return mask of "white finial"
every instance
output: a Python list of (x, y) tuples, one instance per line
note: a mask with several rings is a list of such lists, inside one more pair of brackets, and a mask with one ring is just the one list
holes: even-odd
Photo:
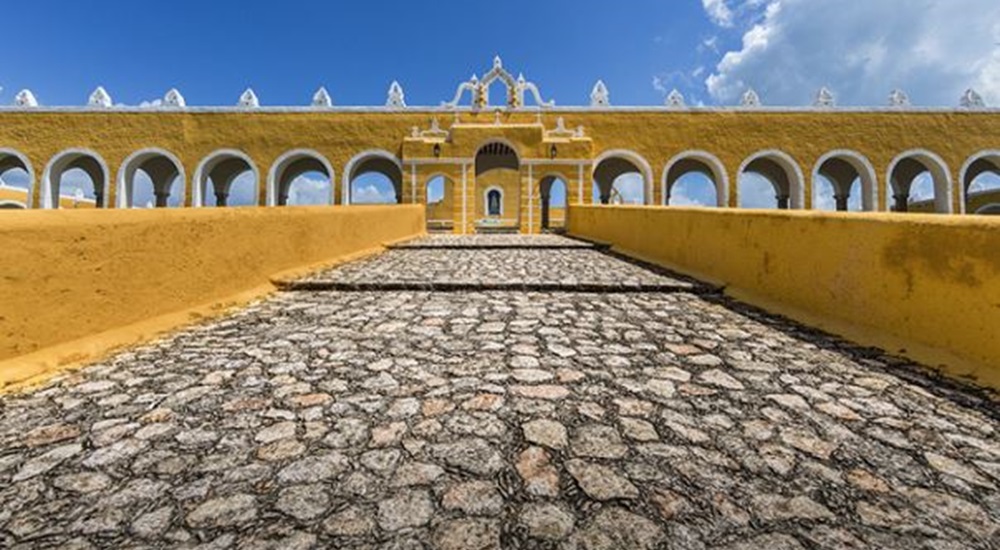
[(243, 108), (258, 108), (260, 104), (258, 97), (252, 89), (248, 88), (240, 96), (237, 106)]
[(895, 89), (890, 93), (889, 98), (889, 107), (905, 107), (910, 105), (910, 99), (906, 93), (899, 89)]
[(501, 58), (498, 54), (494, 59), (493, 64), (494, 68), (501, 68), (503, 67), (503, 63)]
[(24, 89), (15, 96), (14, 105), (21, 108), (30, 108), (39, 106), (37, 99), (31, 91), (27, 89)]
[(386, 106), (392, 108), (406, 108), (405, 95), (401, 86), (397, 81), (393, 81), (390, 86), (387, 99)]
[(471, 78), (470, 81), (472, 84), (477, 84), (479, 83), (479, 79), (477, 75), (474, 73)]
[(981, 95), (971, 88), (966, 90), (960, 101), (960, 107), (968, 109), (977, 109), (986, 107), (985, 102)]
[(319, 108), (327, 108), (332, 107), (332, 99), (325, 87), (320, 87), (313, 96), (312, 101), (312, 106)]
[(760, 107), (762, 104), (759, 96), (755, 90), (749, 87), (743, 95), (741, 99), (741, 106), (747, 108), (751, 108)]
[(609, 91), (602, 79), (598, 80), (594, 86), (591, 93), (591, 100), (590, 107), (606, 107), (610, 106), (610, 96)]
[(181, 108), (186, 107), (186, 100), (176, 88), (173, 88), (166, 93), (163, 100), (163, 104), (168, 107), (174, 107)]
[(831, 108), (836, 106), (836, 100), (834, 94), (825, 86), (818, 91), (814, 104), (815, 107), (824, 108)]
[(666, 106), (673, 108), (682, 108), (686, 106), (685, 100), (683, 95), (677, 89), (673, 89), (667, 97), (666, 100)]
[(112, 98), (103, 87), (99, 86), (90, 96), (88, 102), (88, 107), (109, 108), (112, 106)]

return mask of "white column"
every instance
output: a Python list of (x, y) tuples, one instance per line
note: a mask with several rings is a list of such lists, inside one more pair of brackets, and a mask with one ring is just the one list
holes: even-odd
[(412, 203), (417, 204), (417, 168), (415, 163), (411, 165), (411, 177), (412, 199)]
[(578, 167), (578, 203), (583, 205), (584, 201), (584, 165), (581, 163)]
[(462, 164), (462, 234), (467, 234), (467, 201), (468, 165), (465, 163)]
[(533, 233), (533, 214), (534, 210), (533, 208), (534, 204), (533, 191), (534, 188), (533, 165), (529, 164), (528, 167), (528, 198), (529, 202), (528, 211), (528, 234)]

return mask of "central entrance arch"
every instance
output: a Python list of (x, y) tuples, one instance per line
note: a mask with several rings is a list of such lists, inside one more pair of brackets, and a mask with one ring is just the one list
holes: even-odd
[(475, 159), (476, 188), (474, 205), (475, 211), (475, 224), (477, 232), (508, 232), (520, 230), (520, 201), (521, 181), (520, 170), (521, 162), (515, 147), (507, 141), (497, 139), (486, 143), (478, 149)]

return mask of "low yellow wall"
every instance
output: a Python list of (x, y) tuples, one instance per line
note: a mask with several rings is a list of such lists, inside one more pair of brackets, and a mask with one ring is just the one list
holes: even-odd
[[(270, 291), (269, 278), (281, 272), (379, 250), (383, 244), (425, 233), (423, 205), (276, 208), (36, 211), (10, 211), (0, 215), (0, 387), (38, 375), (69, 362), (78, 362), (106, 351), (109, 346), (127, 344), (190, 319), (192, 312), (205, 312), (205, 305), (244, 300)], [(164, 322), (149, 322), (162, 315)]]
[(569, 217), (570, 234), (609, 243), (622, 252), (727, 287), (727, 292), (738, 299), (844, 336), (855, 341), (905, 355), (929, 365), (944, 367), (951, 375), (975, 377), (980, 384), (1000, 388), (1000, 219), (933, 215), (851, 214), (639, 207), (602, 207), (572, 206)]

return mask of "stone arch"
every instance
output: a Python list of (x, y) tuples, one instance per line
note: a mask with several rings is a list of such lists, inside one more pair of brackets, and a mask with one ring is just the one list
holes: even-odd
[(653, 200), (652, 187), (653, 183), (652, 168), (645, 158), (633, 151), (624, 149), (612, 149), (604, 152), (594, 160), (592, 176), (595, 184), (599, 188), (601, 203), (605, 204), (609, 202), (615, 181), (619, 176), (630, 173), (637, 173), (643, 178), (643, 198), (644, 204), (652, 204)]
[(516, 146), (511, 142), (503, 138), (492, 138), (480, 144), (476, 149), (475, 162), (475, 175), (479, 176), (494, 169), (502, 169), (519, 170), (521, 165), (521, 157)]
[(975, 213), (978, 215), (1000, 215), (1000, 203), (992, 203), (984, 206), (978, 209)]
[(0, 210), (21, 210), (29, 208), (25, 205), (27, 204), (18, 201), (10, 200), (0, 200)]
[(403, 172), (402, 164), (396, 155), (382, 149), (370, 149), (356, 155), (348, 161), (343, 172), (342, 198), (343, 204), (348, 205), (352, 203), (352, 186), (356, 177), (366, 173), (377, 172), (387, 177), (393, 185), (397, 203), (402, 202), (403, 194), (402, 190)]
[(800, 209), (804, 207), (804, 178), (802, 170), (797, 161), (790, 155), (780, 150), (772, 149), (755, 153), (746, 159), (741, 165), (737, 174), (737, 202), (741, 197), (740, 189), (744, 175), (748, 173), (755, 173), (767, 179), (774, 188), (778, 209)]
[(173, 182), (179, 177), (181, 182), (180, 197), (180, 205), (183, 206), (187, 183), (183, 165), (177, 157), (168, 151), (158, 148), (144, 148), (132, 154), (124, 160), (118, 172), (117, 185), (117, 208), (133, 208), (134, 180), (136, 172), (142, 169), (152, 181), (156, 202), (156, 208), (166, 207)]
[(267, 206), (283, 206), (287, 204), (288, 196), (292, 182), (298, 177), (306, 173), (313, 172), (324, 173), (329, 180), (330, 188), (327, 204), (334, 204), (334, 189), (335, 173), (331, 163), (322, 155), (313, 149), (297, 149), (286, 152), (273, 163), (268, 175), (267, 184)]
[(87, 148), (70, 148), (57, 153), (48, 163), (43, 173), (42, 182), (41, 207), (47, 209), (59, 208), (60, 186), (63, 174), (68, 170), (77, 169), (83, 170), (88, 176), (94, 186), (95, 203), (98, 208), (103, 208), (108, 195), (110, 175), (110, 171), (105, 160), (97, 153)]
[(233, 181), (239, 176), (249, 171), (254, 177), (254, 204), (259, 204), (260, 172), (250, 156), (238, 149), (219, 149), (206, 156), (199, 164), (196, 169), (192, 180), (193, 192), (193, 205), (197, 207), (205, 206), (208, 180), (212, 180), (214, 190), (216, 194), (218, 206), (226, 206)]
[[(431, 174), (424, 179), (424, 200), (426, 212), (426, 223), (429, 230), (454, 230), (455, 186), (454, 179), (444, 172), (437, 172)], [(431, 186), (437, 182), (441, 183), (441, 196), (439, 201), (431, 202)]]
[[(969, 191), (971, 186), (978, 177), (985, 173), (993, 173), (1000, 176), (1000, 150), (983, 150), (969, 157), (963, 165), (959, 173), (960, 213), (967, 213), (969, 209)], [(980, 213), (981, 207), (974, 213)], [(984, 208), (991, 205), (986, 205)]]
[[(34, 168), (27, 156), (14, 149), (6, 148), (0, 148), (0, 180), (8, 171), (19, 169), (27, 173), (28, 177), (26, 201), (22, 208), (31, 208), (36, 186)], [(6, 201), (12, 203), (18, 203), (18, 201)]]
[(818, 177), (822, 175), (828, 179), (834, 187), (837, 203), (837, 210), (846, 211), (852, 185), (856, 180), (860, 178), (861, 186), (862, 211), (877, 211), (879, 202), (878, 195), (878, 182), (875, 168), (865, 156), (855, 151), (844, 149), (837, 149), (829, 152), (822, 156), (816, 163), (812, 173), (812, 208), (816, 208), (816, 197), (818, 186)]
[[(538, 182), (539, 190), (540, 212), (541, 215), (540, 226), (542, 230), (549, 230), (555, 227), (561, 228), (565, 226), (565, 210), (568, 206), (570, 193), (568, 178), (563, 174), (554, 172), (546, 174)], [(564, 193), (564, 204), (556, 207), (562, 209), (563, 217), (557, 217), (557, 223), (553, 224), (552, 210), (554, 207), (552, 203), (552, 192), (557, 183), (561, 183)]]
[(911, 187), (916, 177), (925, 172), (929, 172), (933, 181), (934, 193), (934, 211), (938, 213), (949, 213), (953, 212), (952, 203), (952, 183), (949, 168), (942, 158), (933, 152), (923, 149), (912, 149), (899, 154), (890, 164), (887, 171), (887, 189), (886, 200), (893, 199), (892, 211), (905, 212), (910, 211), (909, 202)]
[(728, 206), (729, 194), (729, 179), (723, 163), (714, 155), (705, 151), (695, 150), (689, 150), (676, 155), (668, 161), (664, 168), (661, 183), (661, 188), (664, 205), (668, 205), (674, 186), (681, 177), (689, 173), (696, 172), (704, 174), (713, 182), (716, 194), (716, 204), (719, 208)]

